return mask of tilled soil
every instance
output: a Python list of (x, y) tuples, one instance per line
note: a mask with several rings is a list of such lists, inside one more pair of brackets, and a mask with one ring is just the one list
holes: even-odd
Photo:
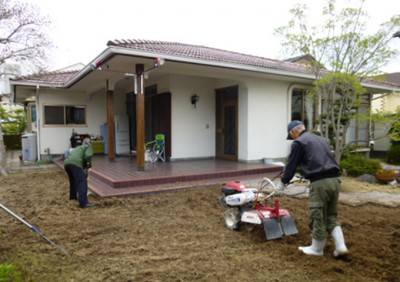
[[(86, 209), (79, 209), (76, 202), (68, 200), (68, 179), (63, 172), (38, 172), (14, 174), (0, 177), (0, 202), (40, 230), (43, 234), (68, 252), (67, 257), (26, 226), (4, 211), (0, 209), (0, 262), (11, 262), (24, 272), (24, 281), (249, 281), (400, 281), (400, 208), (368, 203), (356, 206), (341, 203), (339, 216), (350, 253), (346, 258), (337, 260), (332, 257), (333, 243), (329, 238), (323, 257), (311, 257), (301, 254), (297, 249), (299, 245), (308, 245), (311, 239), (307, 223), (307, 198), (280, 198), (281, 207), (289, 210), (295, 218), (299, 234), (281, 239), (268, 241), (261, 226), (250, 232), (246, 230), (230, 231), (225, 227), (223, 216), (225, 209), (218, 202), (222, 186), (204, 187), (186, 191), (157, 194), (144, 197), (111, 199), (93, 199), (100, 205)], [(381, 185), (375, 185), (375, 190), (388, 188)], [(346, 179), (343, 184), (346, 189)]]

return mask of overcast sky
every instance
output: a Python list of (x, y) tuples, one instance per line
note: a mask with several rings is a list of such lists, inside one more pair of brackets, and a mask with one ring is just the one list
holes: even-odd
[[(52, 23), (49, 33), (51, 38), (58, 49), (54, 51), (52, 69), (59, 69), (77, 63), (87, 64), (107, 48), (106, 44), (109, 40), (118, 39), (140, 39), (168, 41), (200, 45), (275, 59), (280, 57), (280, 39), (274, 36), (274, 29), (288, 23), (289, 17), (289, 9), (299, 2), (305, 2), (309, 6), (314, 6), (312, 18), (317, 19), (322, 9), (316, 7), (323, 0), (203, 0), (199, 1), (181, 0), (72, 0), (65, 1), (49, 0), (29, 0), (38, 6), (42, 14), (50, 17)], [(371, 27), (375, 27), (380, 23), (388, 20), (394, 15), (400, 13), (400, 0), (366, 0), (365, 9), (371, 17)], [(391, 72), (400, 72), (400, 56), (384, 70)], [(400, 50), (400, 38), (393, 40), (393, 47)], [(343, 4), (347, 0), (337, 0)]]

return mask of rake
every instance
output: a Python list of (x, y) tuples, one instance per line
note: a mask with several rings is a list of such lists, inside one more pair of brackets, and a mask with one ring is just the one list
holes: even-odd
[(39, 235), (47, 242), (54, 246), (56, 248), (63, 254), (67, 256), (69, 256), (69, 255), (66, 250), (65, 250), (61, 247), (57, 245), (52, 241), (48, 238), (43, 235), (37, 228), (33, 226), (6, 207), (4, 205), (0, 204), (0, 207), (4, 210), (27, 226), (33, 231)]

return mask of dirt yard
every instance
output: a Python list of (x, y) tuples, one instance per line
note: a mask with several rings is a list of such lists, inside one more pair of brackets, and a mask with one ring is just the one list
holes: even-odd
[[(134, 281), (400, 281), (400, 207), (391, 207), (374, 204), (352, 205), (340, 203), (340, 219), (350, 253), (346, 259), (337, 260), (332, 257), (333, 241), (329, 239), (324, 257), (309, 257), (301, 254), (296, 247), (310, 244), (310, 233), (307, 226), (307, 198), (281, 198), (281, 207), (289, 210), (295, 218), (299, 234), (281, 239), (267, 241), (261, 228), (251, 231), (230, 231), (224, 225), (223, 216), (225, 209), (218, 202), (221, 186), (203, 187), (194, 190), (161, 194), (137, 198), (132, 198), (96, 200), (100, 206), (82, 210), (77, 207), (77, 203), (68, 200), (68, 179), (62, 172), (51, 172), (21, 173), (0, 177), (0, 202), (37, 228), (46, 236), (68, 252), (69, 256), (64, 255), (41, 237), (4, 211), (0, 209), (0, 262), (11, 262), (24, 272), (24, 281), (119, 281), (123, 282)], [(369, 185), (344, 178), (343, 191), (361, 190), (368, 192), (375, 190), (399, 194), (399, 188), (394, 189), (384, 185)]]

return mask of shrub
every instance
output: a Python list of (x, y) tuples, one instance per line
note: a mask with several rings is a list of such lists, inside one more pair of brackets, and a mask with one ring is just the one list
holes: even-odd
[(340, 162), (340, 165), (343, 170), (346, 170), (348, 176), (359, 176), (365, 174), (369, 174), (374, 175), (379, 168), (380, 170), (381, 166), (380, 161), (376, 159), (371, 159), (364, 157), (360, 155), (347, 155), (345, 159)]
[(393, 144), (387, 153), (387, 160), (389, 164), (400, 164), (400, 144)]
[(18, 271), (14, 265), (6, 263), (2, 263), (4, 264), (0, 264), (0, 281), (6, 281), (21, 282), (23, 281), (21, 272)]

